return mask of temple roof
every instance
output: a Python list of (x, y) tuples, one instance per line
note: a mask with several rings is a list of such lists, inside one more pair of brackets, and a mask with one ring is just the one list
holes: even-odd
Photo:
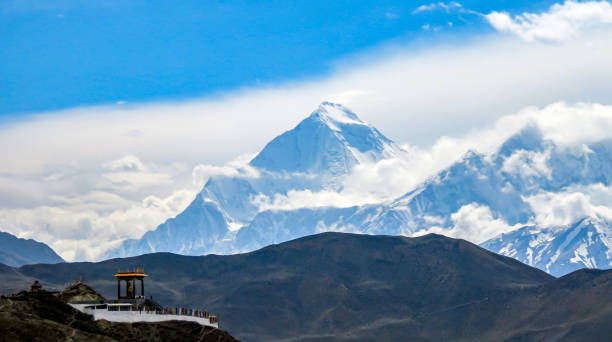
[(119, 270), (117, 272), (114, 276), (115, 277), (120, 277), (118, 278), (127, 277), (131, 278), (136, 277), (147, 277), (148, 275), (144, 273), (144, 269), (137, 268), (137, 269), (128, 270), (123, 272)]

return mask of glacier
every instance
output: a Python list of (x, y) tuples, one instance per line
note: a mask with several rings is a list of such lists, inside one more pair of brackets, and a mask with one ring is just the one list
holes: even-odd
[(612, 223), (600, 217), (586, 217), (566, 226), (543, 228), (538, 228), (534, 226), (526, 226), (514, 231), (500, 235), (481, 244), (482, 247), (500, 254), (512, 257), (524, 263), (541, 269), (555, 276), (561, 276), (585, 267), (606, 269), (612, 267)]

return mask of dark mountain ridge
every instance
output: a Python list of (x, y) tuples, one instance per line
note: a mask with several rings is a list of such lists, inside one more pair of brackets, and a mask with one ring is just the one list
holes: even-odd
[(330, 233), (323, 233), (264, 248), (254, 252), (236, 255), (183, 256), (167, 253), (149, 254), (131, 258), (106, 260), (102, 262), (46, 265), (28, 265), (15, 269), (20, 275), (53, 284), (62, 284), (81, 276), (105, 297), (113, 298), (117, 288), (112, 275), (118, 268), (143, 267), (150, 276), (145, 282), (147, 293), (163, 304), (202, 307), (219, 315), (221, 327), (240, 339), (248, 341), (325, 341), (329, 340), (390, 341), (498, 341), (502, 340), (545, 341), (552, 336), (561, 342), (588, 332), (581, 327), (587, 327), (592, 341), (603, 340), (605, 328), (612, 323), (612, 272), (580, 271), (559, 279), (510, 258), (498, 255), (465, 241), (432, 234), (416, 238)]
[(45, 244), (31, 239), (26, 239), (18, 238), (8, 233), (0, 232), (0, 263), (11, 266), (19, 266), (27, 264), (42, 263), (55, 263), (64, 262), (64, 260), (58, 255), (51, 248)]

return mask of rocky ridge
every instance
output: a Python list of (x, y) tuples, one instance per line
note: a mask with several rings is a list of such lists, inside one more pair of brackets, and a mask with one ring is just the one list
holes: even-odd
[(226, 332), (192, 322), (178, 321), (172, 321), (156, 323), (119, 323), (102, 320), (95, 321), (92, 316), (76, 310), (67, 304), (65, 300), (80, 300), (88, 298), (103, 298), (84, 283), (75, 283), (59, 294), (46, 291), (35, 284), (30, 291), (23, 291), (12, 295), (0, 296), (0, 341), (15, 342), (19, 341), (28, 342), (67, 341), (79, 342), (100, 341), (108, 342), (147, 341), (163, 342), (168, 341), (229, 342), (238, 341)]

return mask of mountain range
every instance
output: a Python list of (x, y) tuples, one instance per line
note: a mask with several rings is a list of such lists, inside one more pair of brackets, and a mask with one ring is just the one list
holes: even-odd
[(116, 282), (112, 276), (118, 268), (143, 267), (149, 276), (145, 282), (146, 293), (164, 305), (204, 308), (218, 315), (221, 327), (240, 340), (251, 341), (548, 341), (607, 341), (612, 320), (612, 271), (582, 270), (557, 278), (513, 259), (493, 253), (466, 241), (432, 234), (414, 238), (340, 233), (322, 233), (263, 248), (247, 254), (194, 256), (160, 253), (96, 262), (26, 265), (18, 268), (0, 267), (0, 283), (19, 290), (38, 278), (46, 288), (60, 288), (80, 277), (108, 299), (116, 297)]
[(50, 247), (43, 243), (30, 239), (26, 239), (18, 238), (6, 232), (0, 232), (0, 263), (11, 266), (19, 266), (27, 264), (42, 263), (54, 263), (65, 262), (62, 258), (53, 251)]
[[(559, 276), (583, 267), (609, 268), (612, 264), (612, 241), (607, 238), (612, 232), (607, 218), (585, 210), (577, 210), (574, 217), (563, 224), (542, 222), (542, 200), (574, 193), (586, 194), (593, 187), (609, 187), (612, 179), (612, 141), (607, 140), (562, 147), (544, 136), (535, 124), (528, 124), (490, 153), (469, 151), (458, 160), (413, 188), (405, 189), (405, 195), (379, 203), (345, 207), (325, 206), (321, 207), (271, 208), (262, 205), (298, 192), (343, 191), (344, 182), (356, 166), (392, 158), (406, 158), (407, 152), (344, 106), (326, 102), (294, 128), (275, 138), (235, 176), (211, 176), (191, 204), (181, 213), (138, 239), (129, 240), (105, 254), (105, 258), (130, 256), (161, 251), (192, 255), (212, 253), (223, 254), (252, 251), (265, 246), (320, 232), (331, 231), (411, 236), (432, 231), (461, 237), (477, 243), (495, 252), (510, 256)], [(479, 212), (488, 215), (488, 220), (480, 225), (460, 220)], [(588, 232), (584, 231), (582, 222), (596, 222)], [(502, 225), (499, 229), (487, 229), (492, 225)], [(507, 234), (496, 236), (500, 229)]]
[(532, 226), (527, 226), (501, 235), (482, 244), (483, 247), (507, 256), (513, 257), (527, 264), (537, 267), (554, 275), (562, 275), (583, 267), (592, 268), (610, 268), (610, 253), (612, 245), (612, 224), (597, 217), (586, 217), (570, 225), (543, 229)]

